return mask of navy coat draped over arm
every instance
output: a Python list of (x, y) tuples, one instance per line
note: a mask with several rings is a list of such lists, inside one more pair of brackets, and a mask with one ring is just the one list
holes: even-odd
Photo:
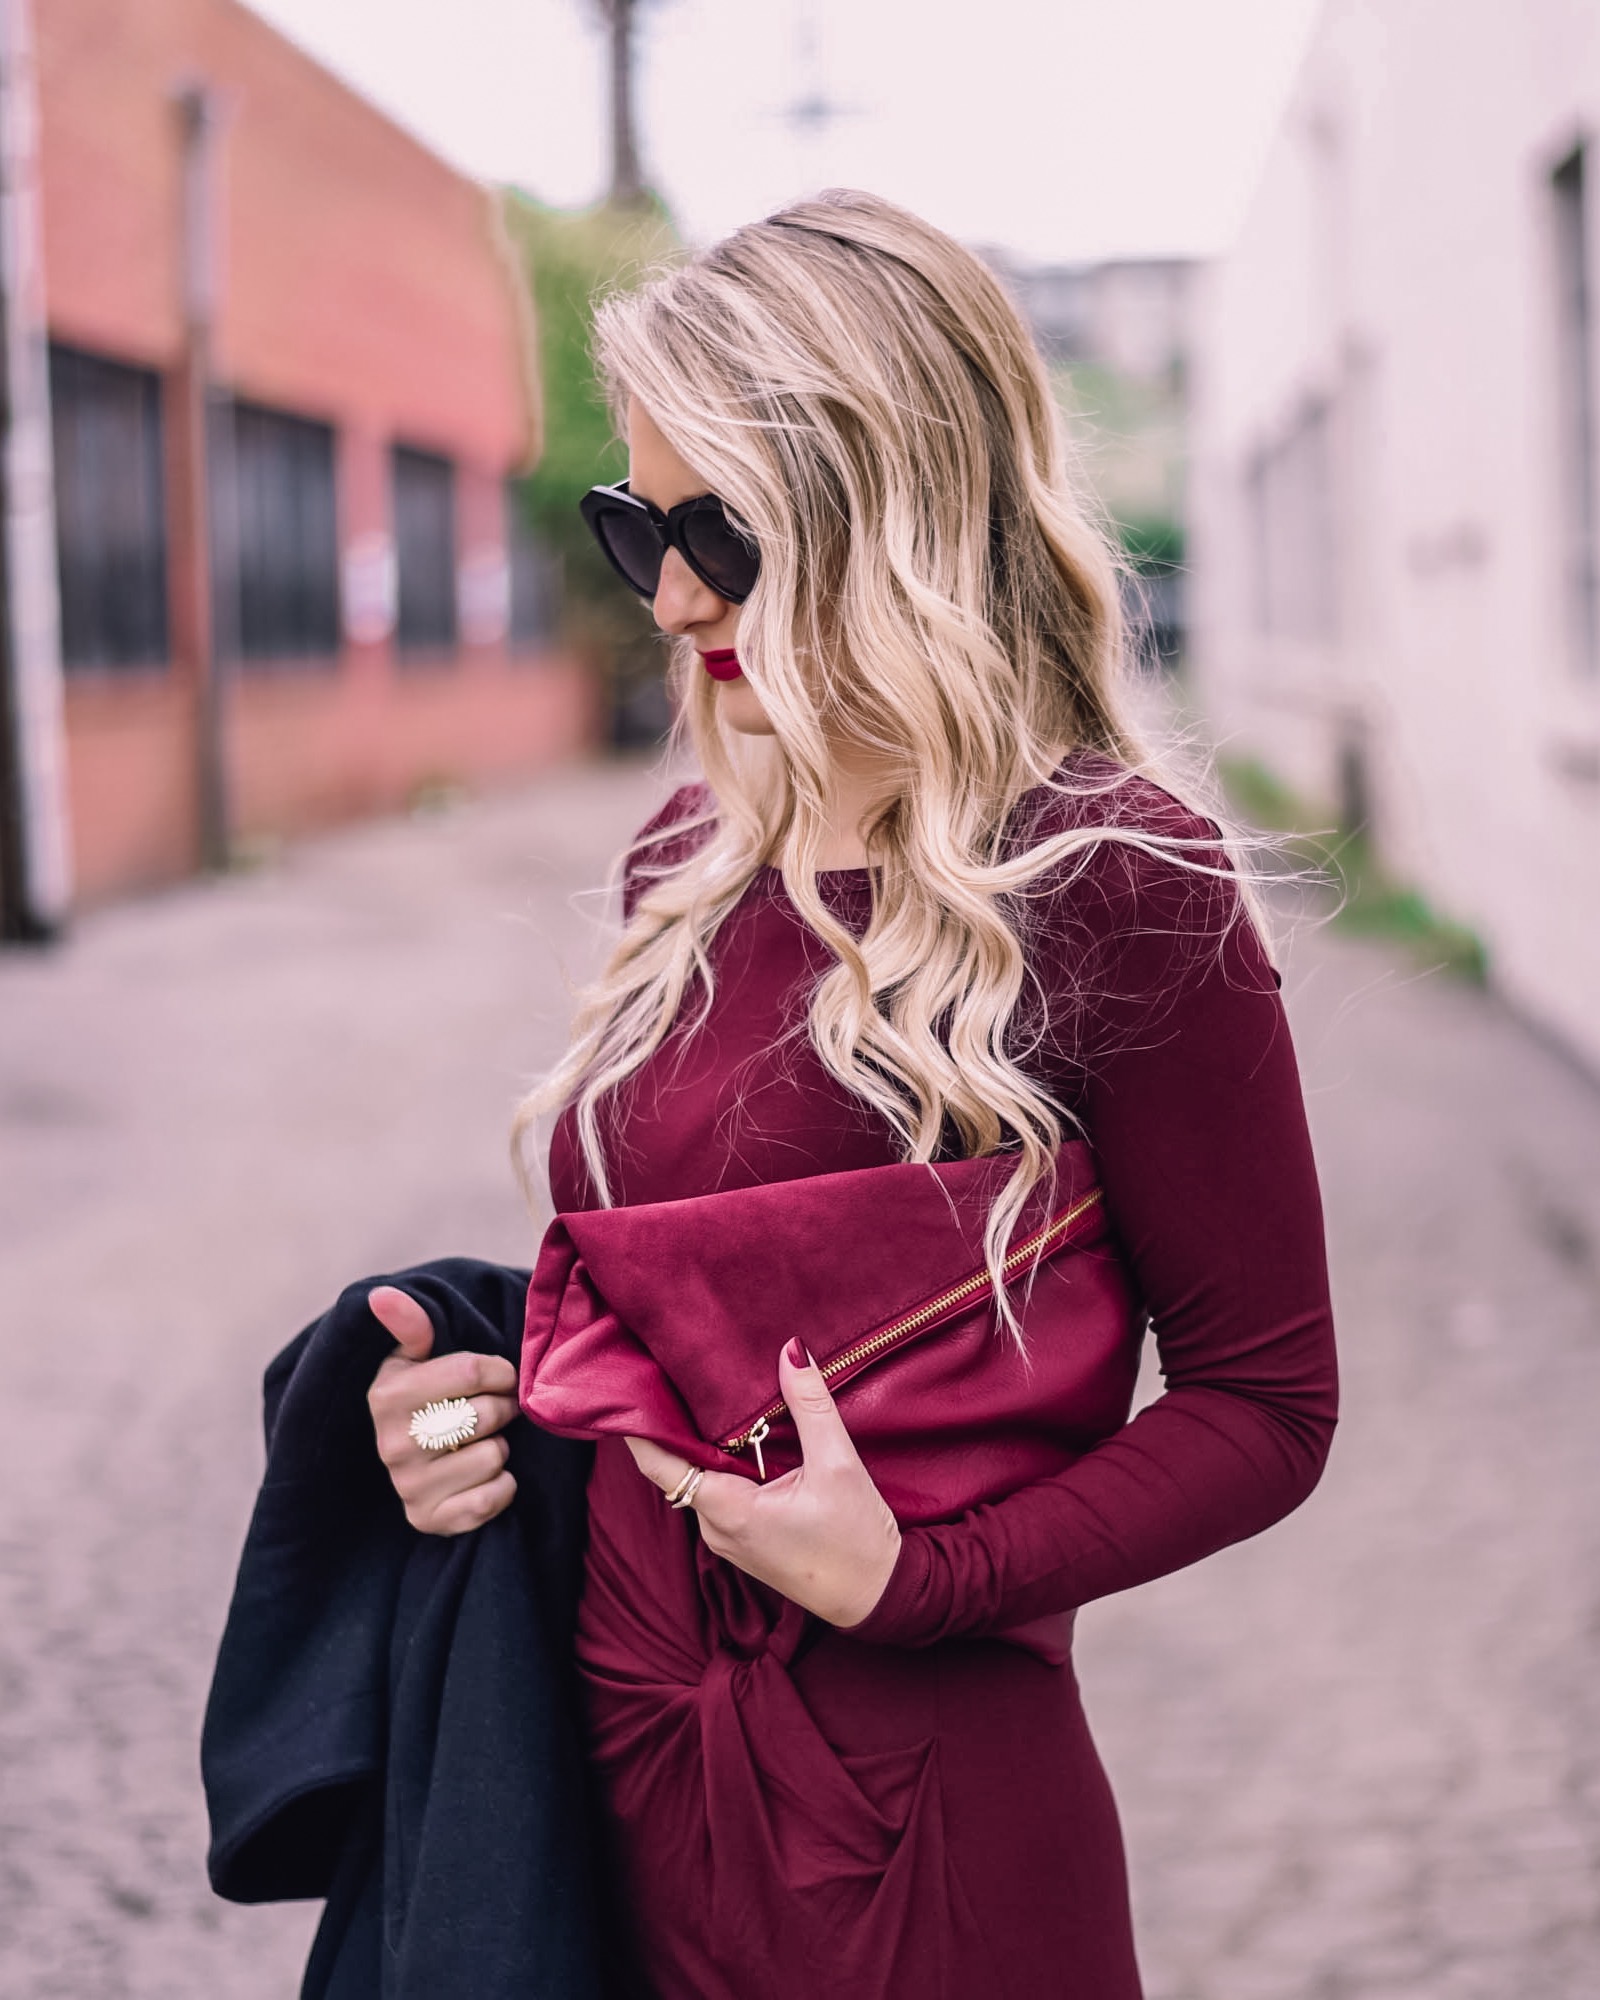
[(585, 1484), (593, 1447), (549, 1436), (518, 1417), (507, 1432), (518, 1493), (512, 1507), (477, 1531), (447, 1540), (412, 1531), (377, 1453), (365, 1392), (394, 1342), (365, 1304), (374, 1284), (396, 1284), (423, 1303), (435, 1328), (434, 1354), (468, 1347), (517, 1359), (528, 1273), (469, 1259), (447, 1259), (353, 1285), (270, 1363), (265, 1382), (267, 1462), (216, 1664), (200, 1758), (212, 1832), (207, 1866), (214, 1889), (230, 1901), (327, 1898), (302, 1989), (303, 2000), (557, 2000), (621, 1994), (633, 1984), (602, 1952), (619, 1927), (602, 1919), (592, 1804), (576, 1726), (571, 1641), (582, 1567)]

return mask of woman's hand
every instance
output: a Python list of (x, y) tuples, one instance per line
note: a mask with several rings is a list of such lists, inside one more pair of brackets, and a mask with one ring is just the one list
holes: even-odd
[[(368, 1294), (368, 1307), (398, 1342), (398, 1351), (382, 1363), (367, 1395), (380, 1456), (405, 1507), (407, 1521), (420, 1532), (450, 1536), (473, 1530), (505, 1509), (515, 1493), (515, 1480), (505, 1467), (510, 1448), (501, 1432), (517, 1412), (515, 1367), (503, 1356), (464, 1351), (431, 1359), (433, 1327), (422, 1304), (394, 1286), (380, 1286)], [(408, 1434), (412, 1414), (429, 1401), (468, 1397), (477, 1409), (478, 1425), (472, 1441), (452, 1451), (426, 1451)]]
[[(900, 1544), (899, 1527), (859, 1456), (823, 1378), (798, 1339), (789, 1343), (779, 1359), (779, 1387), (796, 1425), (803, 1459), (800, 1468), (762, 1485), (736, 1474), (705, 1472), (692, 1502), (704, 1543), (712, 1551), (831, 1624), (847, 1627), (861, 1622), (876, 1605), (895, 1566)], [(646, 1439), (626, 1439), (640, 1470), (666, 1494), (674, 1490), (688, 1470), (688, 1461)]]

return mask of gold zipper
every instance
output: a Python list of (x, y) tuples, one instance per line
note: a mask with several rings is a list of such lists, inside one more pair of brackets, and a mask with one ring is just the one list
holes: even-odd
[[(986, 1267), (822, 1365), (821, 1372), (825, 1380), (874, 1355), (985, 1288), (992, 1288), (993, 1278)], [(1060, 1247), (1052, 1241), (1061, 1237), (1102, 1198), (1102, 1191), (1096, 1188), (1008, 1253), (1001, 1267), (1007, 1277), (1046, 1245)], [(760, 1480), (765, 1477), (762, 1447), (770, 1433), (771, 1421), (786, 1411), (786, 1401), (776, 1399), (742, 1433), (723, 1441), (721, 1448), (731, 1453), (752, 1446)]]

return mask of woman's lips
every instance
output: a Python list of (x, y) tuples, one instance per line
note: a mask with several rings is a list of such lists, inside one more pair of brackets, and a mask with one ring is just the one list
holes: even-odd
[(735, 650), (730, 648), (703, 652), (700, 656), (706, 671), (717, 681), (729, 681), (741, 677), (742, 669)]

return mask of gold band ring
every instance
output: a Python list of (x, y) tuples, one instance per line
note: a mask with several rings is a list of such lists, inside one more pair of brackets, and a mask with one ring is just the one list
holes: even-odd
[(697, 1469), (691, 1464), (671, 1491), (664, 1494), (669, 1505), (677, 1505), (680, 1498), (689, 1486)]
[(694, 1465), (689, 1470), (667, 1498), (669, 1506), (679, 1510), (691, 1507), (700, 1484), (704, 1477), (704, 1469)]

